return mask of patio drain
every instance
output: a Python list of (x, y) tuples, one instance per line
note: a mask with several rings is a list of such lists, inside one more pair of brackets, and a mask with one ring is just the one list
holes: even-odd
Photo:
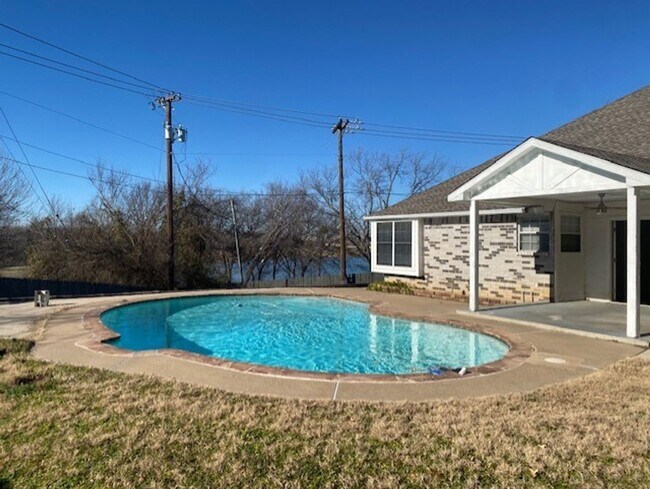
[(564, 359), (556, 357), (547, 357), (543, 360), (546, 362), (553, 364), (564, 364), (568, 363)]

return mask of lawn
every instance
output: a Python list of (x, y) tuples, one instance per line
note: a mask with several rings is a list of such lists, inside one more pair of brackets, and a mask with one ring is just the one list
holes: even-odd
[(319, 403), (242, 396), (141, 376), (124, 375), (96, 369), (49, 364), (29, 357), (27, 342), (0, 341), (0, 487), (398, 487), (603, 487), (650, 487), (650, 361), (630, 359), (581, 379), (526, 394), (470, 400), (405, 404)]

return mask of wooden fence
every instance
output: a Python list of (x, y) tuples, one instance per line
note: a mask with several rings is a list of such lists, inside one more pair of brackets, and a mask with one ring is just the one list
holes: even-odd
[[(52, 297), (74, 297), (108, 295), (151, 291), (145, 288), (111, 284), (33, 279), (0, 277), (0, 301), (9, 300), (29, 299), (34, 297), (34, 290), (49, 290)], [(295, 287), (337, 287), (342, 285), (339, 276), (311, 276), (250, 282), (246, 288), (272, 288)], [(347, 286), (364, 286), (376, 281), (383, 281), (383, 274), (366, 272), (349, 275)]]
[(0, 277), (0, 300), (8, 300), (33, 298), (35, 290), (49, 290), (52, 297), (74, 297), (83, 296), (106, 295), (135, 292), (143, 292), (147, 290), (145, 288), (111, 284), (81, 282), (48, 280), (17, 278), (10, 278)]
[[(246, 288), (270, 288), (293, 287), (333, 287), (342, 286), (339, 275), (329, 275), (327, 276), (310, 276), (258, 281), (250, 282)], [(381, 281), (385, 277), (381, 274), (366, 272), (368, 273), (359, 273), (350, 275), (347, 285), (355, 286), (364, 286), (376, 281)]]

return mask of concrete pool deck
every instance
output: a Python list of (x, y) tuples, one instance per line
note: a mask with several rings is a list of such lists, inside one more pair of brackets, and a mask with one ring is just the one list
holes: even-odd
[[(324, 288), (320, 289), (260, 289), (240, 291), (204, 291), (188, 293), (154, 294), (54, 300), (50, 308), (36, 309), (32, 303), (0, 305), (0, 336), (32, 336), (36, 341), (33, 355), (42, 360), (107, 369), (118, 372), (147, 374), (194, 384), (210, 386), (233, 392), (319, 400), (403, 400), (416, 401), (447, 398), (461, 398), (529, 391), (544, 386), (589, 374), (622, 359), (638, 355), (647, 351), (644, 347), (541, 329), (531, 326), (481, 318), (471, 318), (457, 313), (460, 303), (420, 297), (378, 293), (359, 288)], [(98, 309), (140, 300), (182, 296), (236, 294), (281, 294), (324, 295), (370, 303), (382, 314), (446, 323), (450, 322), (473, 328), (486, 328), (504, 336), (532, 346), (532, 353), (511, 367), (494, 373), (450, 379), (438, 379), (430, 381), (375, 381), (336, 379), (300, 378), (249, 371), (243, 371), (169, 355), (159, 351), (141, 352), (120, 351), (108, 353), (84, 347), (95, 333), (83, 323), (83, 316)]]

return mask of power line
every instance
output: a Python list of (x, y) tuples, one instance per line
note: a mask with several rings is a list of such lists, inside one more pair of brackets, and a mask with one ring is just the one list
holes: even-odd
[(357, 134), (379, 137), (413, 140), (431, 141), (440, 142), (456, 143), (485, 145), (508, 146), (516, 145), (518, 143), (505, 141), (503, 142), (476, 140), (465, 140), (425, 137), (426, 136), (421, 137), (416, 135), (403, 135), (392, 133), (381, 133), (366, 131), (361, 131)]
[(96, 65), (127, 77), (131, 79), (148, 85), (158, 90), (167, 92), (169, 90), (147, 81), (105, 64), (71, 51), (62, 47), (33, 35), (1, 22), (0, 23), (0, 27), (10, 30), (21, 35), (58, 50), (67, 54), (78, 58)]
[[(157, 146), (98, 125), (75, 116), (33, 101), (0, 89), (0, 94), (2, 94), (25, 103), (56, 114), (70, 119), (87, 126), (147, 147), (162, 153), (163, 149)], [(273, 153), (259, 152), (187, 152), (186, 155), (203, 156), (335, 156), (335, 153), (312, 153), (308, 152), (302, 153), (277, 152)]]
[(107, 75), (73, 65), (66, 63), (22, 49), (20, 49), (0, 42), (0, 46), (1, 46), (39, 59), (45, 61), (69, 68), (83, 72), (92, 75), (113, 81), (127, 85), (145, 90), (151, 90), (151, 88), (141, 84), (137, 84)]
[(274, 120), (308, 126), (322, 128), (329, 127), (329, 124), (319, 121), (302, 118), (291, 116), (287, 116), (280, 114), (275, 114), (271, 112), (260, 111), (253, 109), (238, 108), (231, 106), (202, 103), (190, 100), (189, 99), (188, 104), (222, 111), (242, 114), (261, 118), (265, 119)]
[[(11, 140), (19, 144), (59, 157), (95, 168), (101, 165), (60, 153), (35, 145), (22, 141), (17, 140), (17, 139), (0, 134), (0, 138)], [(143, 180), (145, 180), (157, 183), (164, 183), (160, 180), (135, 174), (122, 170), (110, 169), (110, 173), (118, 173), (127, 176)]]
[(66, 74), (90, 81), (96, 83), (115, 88), (125, 91), (152, 98), (155, 97), (155, 94), (147, 93), (124, 87), (107, 82), (99, 80), (83, 75), (62, 69), (32, 60), (8, 53), (0, 50), (0, 55), (6, 56), (27, 62), (28, 63)]
[(424, 132), (427, 133), (438, 133), (452, 135), (474, 136), (487, 138), (506, 139), (513, 139), (519, 141), (525, 139), (525, 137), (502, 135), (495, 134), (460, 131), (443, 130), (435, 129), (430, 129), (406, 126), (383, 124), (368, 122), (364, 121), (364, 126), (372, 126), (395, 129)]
[[(4, 119), (14, 138), (18, 144), (20, 150), (27, 163), (29, 163), (29, 159), (26, 154), (21, 144), (19, 143), (14, 130), (3, 108), (0, 106), (0, 111), (2, 114)], [(50, 207), (52, 213), (56, 215), (56, 210), (52, 202), (49, 198), (34, 169), (30, 167), (33, 175), (38, 185)]]
[[(142, 92), (51, 66), (4, 52), (0, 54), (97, 83), (151, 97), (156, 97), (149, 91), (171, 91), (160, 86), (85, 56), (79, 54), (16, 28), (0, 22), (0, 26), (65, 53), (121, 75), (145, 85), (140, 85), (56, 60), (4, 44), (0, 44), (10, 49), (73, 69), (148, 91)], [(378, 137), (384, 136), (392, 138), (460, 143), (502, 145), (518, 143), (522, 137), (463, 131), (455, 131), (376, 123), (366, 123), (371, 128), (362, 132)], [(316, 127), (329, 127), (329, 122), (288, 115), (286, 114), (298, 114), (326, 118), (336, 117), (332, 114), (257, 104), (190, 94), (184, 96), (194, 105), (272, 120)], [(372, 127), (379, 127), (389, 130), (372, 129)]]
[(321, 117), (326, 118), (334, 118), (340, 116), (337, 115), (315, 112), (293, 109), (270, 106), (230, 100), (222, 99), (211, 97), (188, 94), (183, 96), (188, 99), (210, 103), (223, 104), (227, 104), (246, 107), (250, 107), (256, 109), (264, 109), (276, 111)]
[[(21, 166), (17, 166), (18, 169), (29, 186), (33, 194), (37, 199), (41, 205), (41, 209), (48, 212), (48, 209), (40, 195), (36, 190), (33, 185), (32, 180), (27, 177), (23, 170)], [(15, 157), (13, 153), (9, 147), (4, 139), (0, 138), (4, 146), (11, 157), (12, 158), (8, 158), (4, 156), (0, 156), (0, 158), (10, 161), (15, 162)]]
[[(259, 114), (276, 115), (281, 116), (281, 114), (274, 114), (268, 111), (277, 111), (330, 118), (334, 117), (338, 117), (338, 115), (284, 108), (275, 106), (269, 106), (203, 96), (191, 95), (184, 94), (185, 99), (193, 100), (198, 102), (207, 103), (225, 110), (226, 107), (243, 110), (253, 110)], [(501, 140), (506, 139), (520, 141), (525, 137), (475, 132), (445, 130), (395, 125), (375, 123), (368, 123), (364, 121), (364, 126), (370, 126), (411, 131), (422, 132), (432, 135), (455, 135), (461, 137), (477, 137), (483, 139), (496, 139)], [(313, 123), (329, 125), (327, 123), (315, 120), (303, 119), (296, 118), (302, 120)], [(266, 112), (259, 109), (267, 109)], [(253, 109), (245, 109), (249, 107)]]
[[(470, 134), (480, 134), (478, 133), (468, 133), (465, 135), (439, 135), (392, 130), (374, 129), (364, 129), (357, 132), (360, 134), (366, 134), (377, 137), (383, 137), (414, 140), (457, 143), (478, 144), (508, 146), (520, 142), (517, 138), (508, 136), (504, 137), (490, 135), (488, 136), (474, 136)], [(188, 104), (229, 112), (252, 116), (256, 117), (301, 125), (322, 128), (329, 127), (328, 123), (317, 120), (272, 113), (272, 112), (235, 107), (231, 105), (219, 105), (215, 103), (209, 104), (195, 102), (190, 100)]]
[(33, 169), (37, 169), (53, 173), (85, 180), (89, 181), (92, 183), (98, 182), (107, 183), (115, 183), (119, 186), (127, 186), (133, 188), (137, 188), (137, 185), (129, 182), (110, 182), (107, 180), (96, 177), (91, 177), (86, 175), (82, 175), (62, 170), (59, 170), (35, 164), (30, 162), (26, 162), (12, 158), (6, 158), (6, 159), (15, 163), (21, 165), (29, 167)]
[(185, 155), (196, 156), (325, 156), (336, 157), (336, 153), (316, 153), (318, 152), (311, 153), (307, 152), (305, 153), (265, 152), (186, 152)]
[(2, 94), (39, 108), (43, 109), (70, 119), (93, 128), (133, 142), (162, 152), (162, 149), (156, 146), (109, 129), (84, 120), (56, 109), (51, 108), (18, 96), (0, 89), (0, 94)]
[(519, 142), (521, 139), (509, 138), (503, 138), (479, 136), (451, 135), (438, 135), (422, 133), (416, 133), (408, 131), (394, 130), (372, 129), (367, 130), (363, 130), (379, 134), (385, 134), (434, 138), (438, 138), (451, 139), (459, 141), (465, 141), (463, 140), (474, 141), (501, 142)]

